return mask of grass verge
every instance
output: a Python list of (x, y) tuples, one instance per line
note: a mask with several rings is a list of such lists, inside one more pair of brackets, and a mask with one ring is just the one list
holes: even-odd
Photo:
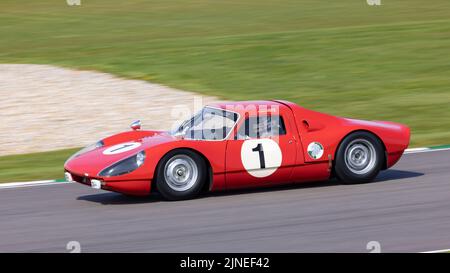
[(63, 167), (64, 163), (69, 157), (79, 149), (66, 149), (64, 150), (60, 150), (48, 152), (26, 154), (5, 156), (0, 157), (0, 183), (6, 182), (30, 181), (35, 180), (60, 179), (64, 178), (64, 172)]
[(83, 1), (81, 6), (68, 6), (65, 1), (43, 0), (38, 1), (16, 0), (2, 0), (0, 4), (0, 63), (37, 63), (103, 71), (126, 77), (152, 81), (180, 88), (233, 100), (286, 98), (307, 107), (337, 115), (364, 119), (389, 120), (408, 124), (412, 130), (412, 146), (425, 146), (450, 143), (450, 89), (450, 4), (449, 0), (433, 0), (432, 4), (423, 0), (385, 1), (382, 6), (370, 6), (364, 1), (277, 0), (270, 1), (248, 0), (213, 1), (205, 0), (144, 1), (136, 0), (97, 0)]

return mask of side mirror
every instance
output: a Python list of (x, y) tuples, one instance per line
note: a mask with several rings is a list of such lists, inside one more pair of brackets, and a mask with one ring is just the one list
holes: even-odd
[(133, 130), (140, 130), (141, 128), (141, 121), (139, 120), (134, 121), (132, 124), (131, 122), (130, 128)]

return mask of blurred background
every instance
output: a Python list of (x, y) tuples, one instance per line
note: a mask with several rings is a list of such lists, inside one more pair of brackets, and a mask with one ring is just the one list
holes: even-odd
[(196, 94), (201, 94), (206, 102), (222, 100), (277, 99), (290, 100), (308, 108), (340, 116), (373, 120), (388, 120), (408, 124), (412, 130), (411, 147), (450, 144), (450, 2), (446, 0), (381, 0), (381, 5), (369, 5), (366, 0), (327, 1), (323, 0), (191, 0), (175, 1), (111, 0), (80, 0), (48, 0), (31, 1), (19, 0), (1, 0), (0, 5), (0, 118), (0, 182), (61, 178), (63, 161), (76, 149), (111, 133), (126, 129), (133, 117), (143, 119), (145, 128), (168, 129), (167, 108), (173, 104), (191, 104)]

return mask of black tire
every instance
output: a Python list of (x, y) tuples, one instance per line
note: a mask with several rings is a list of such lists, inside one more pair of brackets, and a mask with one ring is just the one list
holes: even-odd
[(334, 171), (339, 181), (343, 184), (348, 184), (365, 183), (373, 181), (381, 169), (384, 163), (384, 147), (380, 140), (374, 135), (368, 132), (362, 131), (358, 131), (346, 136), (339, 147), (336, 154)]
[[(205, 162), (199, 154), (187, 149), (179, 149), (167, 153), (160, 161), (157, 168), (156, 177), (156, 185), (157, 189), (166, 200), (181, 200), (193, 198), (199, 194), (203, 187), (203, 186), (207, 179), (207, 167)], [(185, 183), (179, 182), (184, 179), (184, 176), (177, 172), (184, 169), (184, 174), (189, 173), (193, 175), (191, 179), (187, 179)], [(194, 167), (197, 171), (197, 174), (194, 178)]]

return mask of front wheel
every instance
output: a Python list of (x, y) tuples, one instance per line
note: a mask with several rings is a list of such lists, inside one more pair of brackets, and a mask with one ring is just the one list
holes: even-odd
[(205, 162), (198, 154), (189, 150), (183, 149), (170, 152), (164, 156), (158, 165), (156, 179), (156, 185), (158, 190), (163, 196), (165, 198), (169, 200), (179, 200), (193, 198), (200, 192), (206, 180), (207, 175)]
[(350, 134), (343, 140), (338, 149), (335, 160), (335, 172), (338, 179), (344, 184), (366, 183), (372, 181), (377, 176), (383, 165), (384, 159), (384, 149), (382, 144), (377, 137), (370, 133), (361, 131)]

